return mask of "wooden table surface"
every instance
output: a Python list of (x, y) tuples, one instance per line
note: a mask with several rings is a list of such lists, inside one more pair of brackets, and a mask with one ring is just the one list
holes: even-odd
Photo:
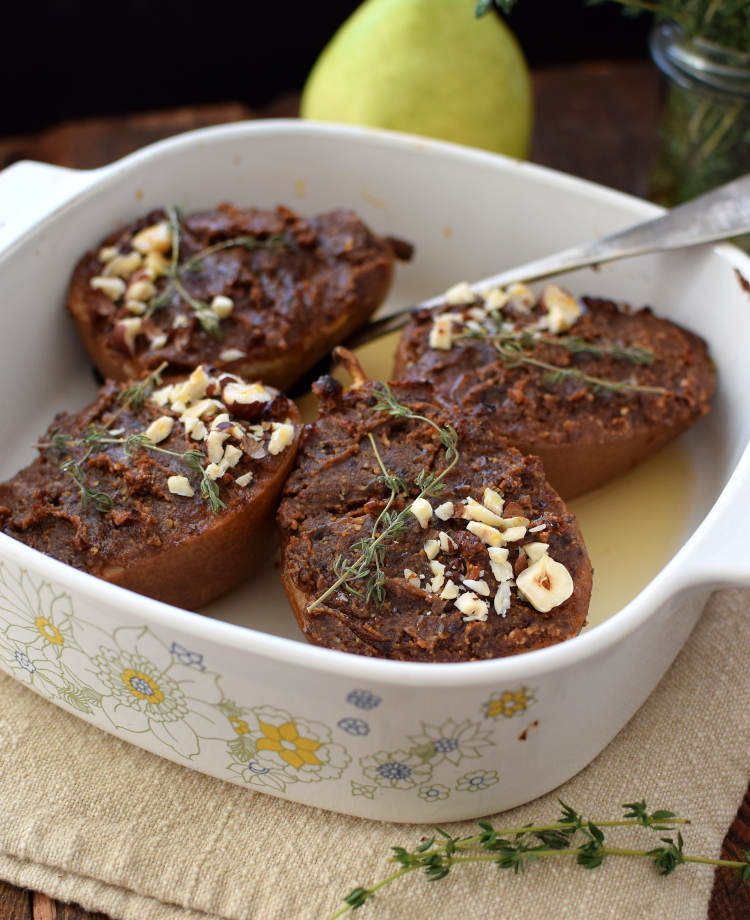
[[(655, 68), (648, 62), (592, 62), (570, 66), (541, 69), (534, 72), (536, 111), (531, 157), (532, 161), (647, 198), (649, 165), (653, 155), (660, 108), (660, 87)], [(23, 157), (76, 168), (91, 168), (103, 165), (153, 141), (198, 127), (251, 118), (297, 115), (297, 96), (284, 96), (260, 111), (237, 102), (62, 123), (39, 134), (0, 139), (0, 169)], [(107, 920), (103, 916), (54, 901), (40, 893), (22, 890), (0, 882), (0, 920)], [(750, 920), (750, 888), (728, 870), (717, 870), (707, 920)], [(750, 786), (723, 843), (722, 857), (741, 860), (741, 850), (750, 849)]]

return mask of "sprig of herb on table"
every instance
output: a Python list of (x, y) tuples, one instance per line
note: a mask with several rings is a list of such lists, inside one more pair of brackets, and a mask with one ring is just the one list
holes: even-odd
[[(379, 605), (385, 601), (385, 576), (383, 566), (388, 547), (404, 529), (409, 518), (411, 502), (397, 513), (391, 508), (399, 495), (408, 496), (409, 487), (404, 479), (391, 473), (386, 469), (372, 433), (367, 434), (381, 472), (380, 479), (388, 489), (390, 494), (369, 535), (352, 544), (351, 550), (359, 555), (352, 562), (340, 554), (332, 566), (337, 577), (332, 585), (308, 606), (309, 610), (315, 609), (340, 587), (368, 602), (372, 600)], [(374, 411), (386, 413), (392, 417), (424, 422), (436, 432), (444, 451), (446, 466), (438, 473), (428, 473), (422, 469), (414, 481), (419, 492), (414, 501), (439, 494), (443, 487), (443, 481), (459, 460), (458, 435), (451, 425), (440, 426), (430, 419), (399, 403), (386, 383), (378, 383), (374, 389), (380, 400), (373, 406)]]
[(508, 330), (503, 328), (503, 317), (496, 310), (489, 314), (490, 325), (481, 327), (477, 325), (466, 326), (457, 339), (474, 340), (481, 339), (491, 343), (505, 363), (512, 367), (523, 364), (540, 368), (544, 371), (543, 382), (551, 386), (559, 384), (568, 379), (574, 379), (584, 383), (593, 393), (646, 393), (666, 395), (670, 392), (662, 387), (641, 385), (633, 377), (622, 380), (612, 380), (591, 375), (576, 367), (560, 367), (527, 354), (540, 344), (562, 347), (572, 355), (580, 354), (624, 360), (639, 366), (651, 366), (654, 357), (651, 351), (639, 345), (625, 346), (618, 344), (597, 344), (588, 342), (579, 336), (553, 336), (529, 330)]
[[(133, 448), (139, 448), (180, 458), (189, 469), (199, 473), (201, 477), (200, 488), (201, 494), (208, 502), (213, 513), (217, 514), (226, 507), (220, 496), (217, 482), (209, 478), (203, 466), (205, 455), (195, 447), (184, 452), (173, 451), (155, 444), (142, 432), (124, 438), (112, 434), (114, 423), (127, 408), (140, 409), (156, 386), (162, 383), (161, 373), (166, 366), (165, 362), (140, 382), (125, 389), (117, 396), (121, 406), (109, 420), (106, 428), (94, 426), (87, 427), (80, 438), (72, 438), (59, 429), (53, 429), (48, 441), (36, 444), (39, 449), (50, 448), (69, 455), (59, 463), (59, 468), (75, 482), (79, 489), (82, 510), (86, 511), (91, 504), (102, 514), (114, 506), (114, 499), (107, 492), (88, 488), (87, 475), (84, 466), (94, 450), (98, 447), (120, 445), (128, 455)], [(72, 449), (85, 447), (83, 456), (76, 460), (69, 454)]]
[(438, 881), (446, 877), (456, 866), (486, 862), (519, 875), (534, 863), (545, 859), (565, 857), (574, 858), (577, 865), (587, 869), (596, 869), (609, 855), (649, 859), (663, 876), (668, 876), (681, 864), (697, 863), (734, 869), (745, 884), (750, 884), (750, 851), (745, 851), (743, 862), (686, 855), (682, 835), (659, 837), (660, 846), (642, 849), (611, 846), (606, 842), (604, 829), (639, 826), (657, 831), (672, 831), (691, 822), (664, 809), (649, 813), (644, 800), (623, 804), (623, 818), (592, 822), (559, 799), (562, 811), (560, 820), (547, 824), (497, 828), (488, 822), (478, 821), (479, 833), (466, 837), (453, 837), (441, 828), (435, 828), (435, 833), (411, 850), (393, 846), (391, 860), (400, 866), (397, 870), (374, 884), (355, 888), (344, 899), (344, 906), (329, 917), (333, 920), (361, 907), (375, 896), (377, 891), (400, 878), (416, 871), (422, 871), (429, 881)]
[(283, 234), (274, 234), (262, 239), (251, 235), (245, 235), (232, 238), (205, 248), (180, 265), (179, 256), (182, 233), (179, 208), (171, 207), (167, 209), (168, 224), (171, 240), (171, 259), (167, 271), (168, 283), (162, 292), (152, 300), (144, 316), (148, 318), (155, 312), (167, 305), (172, 294), (176, 292), (193, 310), (204, 331), (216, 338), (221, 338), (220, 321), (210, 304), (191, 295), (185, 285), (184, 275), (199, 269), (204, 259), (217, 252), (231, 248), (239, 247), (249, 250), (284, 246), (287, 242)]

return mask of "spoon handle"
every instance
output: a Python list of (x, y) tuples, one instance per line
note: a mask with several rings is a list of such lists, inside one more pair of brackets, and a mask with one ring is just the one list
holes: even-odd
[[(471, 288), (478, 292), (491, 287), (505, 286), (513, 282), (534, 281), (582, 268), (633, 256), (685, 247), (724, 239), (750, 231), (750, 173), (668, 211), (663, 215), (602, 238), (512, 268), (472, 284)], [(439, 295), (370, 323), (348, 343), (353, 346), (365, 343), (405, 325), (412, 310), (435, 307), (444, 301), (444, 295)]]

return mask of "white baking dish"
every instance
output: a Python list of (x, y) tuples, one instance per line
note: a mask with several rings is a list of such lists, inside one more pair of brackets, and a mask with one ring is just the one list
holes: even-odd
[[(623, 481), (575, 503), (596, 569), (591, 628), (563, 645), (503, 660), (458, 664), (413, 664), (369, 659), (308, 646), (297, 632), (272, 565), (258, 580), (212, 606), (208, 616), (186, 612), (105, 584), (0, 534), (0, 666), (48, 699), (118, 737), (211, 775), (322, 808), (393, 821), (442, 821), (486, 814), (517, 805), (556, 787), (593, 759), (642, 704), (685, 641), (713, 585), (750, 584), (750, 561), (741, 535), (750, 502), (750, 371), (744, 335), (750, 305), (733, 268), (750, 278), (750, 259), (729, 246), (643, 258), (569, 276), (569, 288), (651, 305), (707, 338), (719, 369), (720, 388), (712, 412), (677, 444)], [(157, 144), (98, 171), (80, 172), (20, 162), (0, 175), (0, 366), (5, 390), (0, 419), (3, 478), (33, 458), (33, 444), (56, 410), (79, 408), (95, 391), (93, 377), (63, 307), (67, 278), (78, 256), (115, 227), (155, 207), (174, 203), (188, 210), (225, 200), (267, 206), (283, 202), (308, 214), (331, 207), (353, 207), (379, 232), (402, 236), (418, 246), (414, 264), (399, 268), (390, 303), (397, 306), (434, 294), (457, 280), (478, 277), (659, 213), (650, 204), (547, 170), (456, 146), (368, 130), (279, 121), (239, 124), (196, 132)], [(366, 353), (366, 366), (387, 374), (383, 347)]]

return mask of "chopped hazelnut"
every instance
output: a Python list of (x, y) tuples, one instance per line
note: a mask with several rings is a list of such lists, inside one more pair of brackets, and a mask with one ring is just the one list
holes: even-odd
[(490, 590), (486, 581), (482, 579), (464, 579), (462, 583), (466, 587), (471, 591), (483, 596), (489, 596)]
[(440, 553), (440, 544), (439, 540), (432, 539), (425, 542), (424, 547), (424, 551), (429, 560), (433, 560)]
[(533, 542), (525, 544), (522, 548), (530, 562), (535, 562), (543, 555), (548, 552), (549, 548), (548, 544), (541, 542)]
[(502, 288), (494, 287), (486, 290), (483, 295), (485, 303), (486, 309), (490, 311), (497, 311), (506, 306), (510, 299), (507, 293)]
[(499, 516), (502, 516), (504, 505), (504, 498), (496, 491), (489, 488), (485, 488), (483, 496), (483, 503), (485, 507)]
[(240, 486), (244, 488), (253, 480), (254, 476), (253, 472), (250, 471), (236, 478), (235, 482)]
[(100, 290), (114, 301), (118, 301), (124, 295), (126, 288), (126, 284), (121, 278), (113, 277), (96, 276), (91, 279), (89, 283), (91, 289)]
[(501, 526), (503, 518), (478, 502), (469, 497), (464, 504), (462, 516), (465, 519), (476, 521), (495, 526)]
[(106, 264), (102, 274), (107, 277), (118, 276), (116, 277), (127, 278), (132, 274), (140, 267), (142, 260), (141, 255), (137, 252), (131, 252), (123, 255), (118, 255)]
[(411, 505), (409, 509), (412, 514), (416, 517), (423, 529), (427, 528), (428, 524), (432, 517), (432, 508), (429, 502), (423, 498), (417, 498)]
[(169, 476), (167, 482), (168, 489), (171, 493), (187, 497), (191, 497), (194, 495), (194, 491), (190, 484), (189, 480), (183, 475)]
[(458, 586), (449, 578), (445, 586), (439, 595), (441, 599), (449, 600), (453, 600), (458, 597), (460, 590)]
[(518, 592), (538, 611), (544, 613), (561, 604), (572, 595), (574, 588), (573, 580), (565, 566), (552, 559), (546, 552), (518, 575), (516, 581)]
[(139, 252), (144, 254), (156, 251), (156, 252), (165, 253), (171, 249), (172, 241), (171, 233), (168, 222), (164, 221), (147, 227), (136, 234), (131, 241), (133, 248)]
[(467, 529), (476, 535), (485, 543), (491, 546), (500, 546), (505, 542), (505, 536), (499, 530), (484, 523), (476, 521), (468, 521)]
[(476, 295), (468, 283), (464, 281), (454, 285), (445, 292), (444, 297), (447, 304), (454, 306), (465, 305), (473, 303), (476, 299)]
[(224, 295), (216, 295), (212, 300), (210, 305), (212, 310), (220, 320), (228, 317), (232, 312), (234, 308), (234, 302), (232, 298)]
[(479, 598), (475, 593), (467, 592), (459, 596), (454, 602), (457, 609), (462, 613), (464, 622), (477, 621), (486, 621), (488, 613), (488, 604)]
[(157, 444), (169, 437), (173, 427), (174, 421), (172, 417), (168, 416), (161, 416), (151, 423), (144, 432), (145, 436), (154, 444)]
[(448, 501), (439, 505), (435, 510), (435, 515), (441, 520), (445, 521), (450, 519), (454, 513), (454, 506), (453, 502)]
[(268, 452), (273, 455), (279, 454), (294, 442), (294, 427), (290, 422), (280, 423), (274, 422), (272, 425), (272, 432), (268, 447)]
[(488, 552), (490, 559), (490, 565), (493, 576), (499, 583), (513, 578), (513, 569), (508, 559), (508, 549), (505, 547), (488, 547)]
[(230, 363), (234, 361), (240, 360), (246, 356), (246, 352), (235, 348), (229, 348), (222, 351), (219, 356), (220, 360), (224, 362)]
[(575, 324), (582, 314), (581, 308), (576, 298), (557, 285), (552, 284), (545, 287), (542, 293), (540, 301), (547, 313), (549, 331), (553, 334), (557, 334), (568, 331)]
[(117, 246), (107, 246), (101, 248), (98, 253), (98, 257), (99, 261), (106, 263), (111, 261), (120, 254)]

